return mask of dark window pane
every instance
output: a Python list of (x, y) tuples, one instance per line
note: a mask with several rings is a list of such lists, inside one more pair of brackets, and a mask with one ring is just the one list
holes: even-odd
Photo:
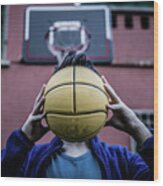
[(112, 15), (112, 27), (115, 28), (117, 27), (117, 15), (113, 14)]
[(125, 27), (129, 29), (133, 28), (133, 18), (131, 14), (127, 14), (126, 16), (125, 14)]
[(144, 114), (142, 114), (142, 119), (145, 123), (146, 118), (147, 120), (147, 116), (144, 112)]
[(154, 119), (154, 115), (152, 114), (150, 114), (150, 119), (153, 123)]
[(144, 29), (149, 29), (149, 17), (147, 16), (141, 16), (140, 20), (141, 18), (141, 28)]

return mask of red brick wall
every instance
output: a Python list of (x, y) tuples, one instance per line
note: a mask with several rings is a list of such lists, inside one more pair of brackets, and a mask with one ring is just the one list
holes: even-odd
[[(9, 12), (8, 43), (8, 50), (7, 54), (11, 64), (9, 68), (3, 68), (2, 71), (2, 132), (2, 147), (4, 147), (9, 134), (16, 128), (19, 128), (24, 122), (32, 108), (32, 105), (41, 85), (47, 81), (53, 71), (53, 65), (41, 66), (43, 65), (29, 65), (21, 64), (20, 61), (22, 54), (23, 28), (23, 13), (25, 6), (20, 5), (16, 6), (10, 6)], [(105, 66), (97, 66), (98, 70), (105, 75), (122, 99), (132, 108), (149, 109), (153, 109), (153, 68), (142, 68)], [(115, 50), (115, 62), (127, 61), (127, 56), (130, 60), (130, 54), (136, 58), (144, 59), (145, 57), (152, 58), (153, 54), (152, 46), (153, 38), (150, 34), (147, 36), (143, 30), (142, 33), (139, 27), (136, 31), (132, 31), (132, 33), (123, 30), (122, 24), (118, 29), (113, 31), (114, 44)], [(130, 140), (128, 135), (111, 128), (101, 130), (100, 137), (110, 143), (118, 143), (129, 147)], [(50, 133), (38, 142), (44, 142), (50, 139), (53, 135)], [(141, 45), (144, 47), (144, 52), (135, 48)], [(134, 43), (134, 37), (136, 37), (137, 44), (130, 45)], [(121, 32), (124, 34), (122, 38)], [(122, 17), (117, 18), (122, 20)], [(134, 52), (130, 49), (135, 49)], [(147, 32), (151, 33), (151, 31), (145, 31)]]
[[(150, 13), (149, 16), (149, 21), (150, 25), (149, 29), (144, 29), (146, 30), (141, 29), (140, 20), (140, 15), (138, 14), (134, 14), (133, 12), (133, 29), (126, 29), (125, 27), (124, 18), (124, 14), (120, 13), (121, 14), (117, 14), (117, 26), (113, 31), (112, 36), (113, 34), (113, 53), (114, 51), (113, 58), (114, 58), (113, 63), (119, 63), (117, 64), (124, 63), (137, 63), (141, 61), (148, 61), (146, 60), (153, 62), (153, 54), (154, 40), (153, 33), (154, 35), (153, 24), (153, 17)], [(19, 61), (22, 57), (22, 47), (23, 37), (24, 15), (24, 11), (26, 6), (22, 5), (12, 5), (14, 6), (10, 6), (9, 13), (8, 46), (7, 55), (9, 60), (14, 61)]]
[(154, 40), (153, 33), (154, 35), (153, 24), (153, 16), (149, 14), (148, 16), (149, 18), (149, 29), (143, 29), (141, 28), (140, 19), (140, 15), (142, 15), (132, 13), (133, 17), (133, 28), (131, 29), (126, 29), (125, 27), (125, 23), (124, 18), (125, 18), (124, 14), (117, 14), (117, 26), (113, 31), (113, 44), (114, 58), (113, 62), (117, 64), (124, 63), (143, 63), (143, 61), (150, 61), (150, 63), (153, 63)]
[(25, 7), (24, 5), (11, 5), (13, 6), (9, 6), (8, 19), (8, 39), (7, 44), (8, 42), (7, 49), (7, 58), (11, 61), (20, 61), (22, 57), (22, 52), (23, 34), (24, 34), (23, 31), (24, 15), (24, 11)]
[[(33, 103), (36, 96), (39, 90), (43, 83), (46, 83), (53, 71), (54, 66), (43, 66), (39, 65), (35, 66), (16, 63), (12, 63), (10, 67), (2, 70), (2, 78), (1, 82), (2, 94), (2, 146), (4, 146), (9, 133), (15, 129), (20, 127), (24, 122), (32, 108)], [(100, 72), (105, 75), (122, 99), (132, 108), (153, 108), (153, 69), (129, 68), (117, 68), (111, 67), (106, 69), (105, 67), (98, 67)], [(107, 129), (102, 131), (101, 136), (110, 143), (119, 143), (123, 145), (129, 146), (129, 137), (120, 132), (113, 129)], [(47, 136), (41, 140), (41, 142), (45, 141), (52, 137), (52, 135)]]

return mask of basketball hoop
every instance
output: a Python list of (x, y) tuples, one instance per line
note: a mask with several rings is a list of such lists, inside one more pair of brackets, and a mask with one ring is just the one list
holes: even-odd
[(48, 31), (45, 36), (47, 46), (50, 52), (56, 57), (57, 57), (58, 63), (61, 64), (64, 58), (68, 53), (68, 52), (73, 51), (77, 53), (81, 53), (86, 51), (89, 48), (90, 44), (91, 35), (88, 31), (84, 25), (82, 25), (80, 21), (56, 21), (58, 22), (54, 22), (52, 26), (50, 26)]

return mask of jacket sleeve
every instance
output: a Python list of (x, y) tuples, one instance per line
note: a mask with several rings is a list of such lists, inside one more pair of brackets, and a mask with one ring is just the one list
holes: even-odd
[(154, 172), (154, 138), (152, 135), (152, 137), (146, 140), (142, 146), (138, 151), (140, 155), (146, 163), (148, 166), (151, 172), (151, 177), (153, 180)]
[(128, 152), (129, 162), (129, 170), (131, 177), (131, 179), (136, 180), (153, 180), (154, 158), (154, 141), (153, 137), (151, 137), (146, 140), (138, 151), (139, 154), (130, 155), (132, 154)]
[(22, 164), (28, 153), (30, 151), (34, 144), (30, 141), (29, 141), (25, 135), (21, 130), (22, 129), (17, 129), (19, 130), (15, 130), (9, 137), (6, 144), (6, 148), (2, 150), (1, 157), (1, 167), (2, 173), (1, 171), (2, 177), (16, 177), (21, 169)]

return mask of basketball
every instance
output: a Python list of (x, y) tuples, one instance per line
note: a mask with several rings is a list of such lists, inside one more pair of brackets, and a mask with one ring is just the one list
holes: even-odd
[(107, 117), (107, 112), (106, 105), (108, 104), (108, 100), (107, 95), (103, 86), (103, 83), (99, 75), (90, 69), (86, 67), (80, 66), (68, 66), (54, 73), (48, 82), (44, 94), (45, 98), (44, 109), (46, 116), (47, 123), (51, 131), (58, 136), (63, 139), (67, 141), (74, 142), (79, 142), (87, 140), (92, 137), (96, 135), (105, 124)]

